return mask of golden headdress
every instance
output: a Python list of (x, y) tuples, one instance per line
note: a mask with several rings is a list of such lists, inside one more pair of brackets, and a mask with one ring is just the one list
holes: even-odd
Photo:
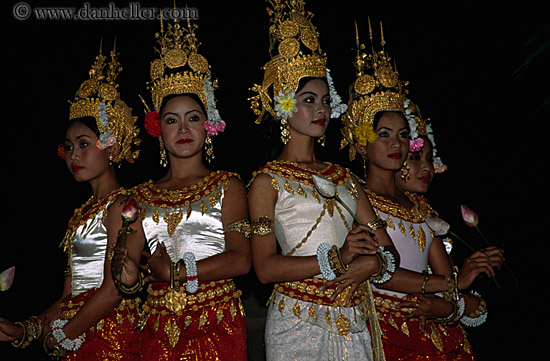
[(370, 54), (364, 53), (365, 45), (360, 43), (356, 23), (356, 40), (357, 54), (354, 60), (354, 66), (356, 70), (356, 79), (350, 87), (350, 98), (348, 104), (348, 110), (341, 118), (344, 125), (342, 131), (344, 138), (341, 143), (341, 149), (350, 144), (349, 155), (351, 161), (355, 158), (355, 143), (357, 142), (362, 145), (375, 140), (372, 126), (376, 112), (384, 111), (399, 111), (405, 114), (404, 103), (407, 91), (404, 87), (409, 83), (400, 80), (396, 67), (390, 63), (391, 59), (385, 50), (385, 42), (381, 24), (381, 48), (378, 52), (374, 50), (372, 31), (369, 18), (369, 33), (371, 41), (372, 50)]
[(150, 88), (154, 107), (159, 113), (163, 98), (169, 95), (191, 93), (196, 94), (201, 100), (207, 111), (207, 121), (205, 125), (209, 135), (215, 135), (225, 129), (225, 123), (221, 118), (217, 109), (213, 90), (217, 88), (217, 80), (212, 83), (210, 66), (205, 57), (196, 51), (200, 45), (194, 31), (199, 27), (195, 24), (191, 25), (188, 18), (186, 28), (181, 26), (176, 18), (173, 23), (168, 23), (167, 30), (164, 30), (162, 19), (160, 33), (155, 33), (159, 47), (155, 49), (159, 57), (151, 62), (150, 70), (151, 82)]
[(287, 118), (292, 112), (280, 111), (274, 104), (278, 97), (293, 97), (300, 80), (305, 77), (311, 77), (326, 78), (329, 88), (331, 100), (332, 117), (336, 118), (346, 111), (346, 104), (341, 104), (341, 100), (334, 87), (329, 70), (326, 66), (327, 56), (321, 52), (320, 44), (318, 39), (319, 35), (311, 20), (313, 14), (305, 11), (305, 2), (301, 0), (270, 0), (272, 8), (267, 8), (271, 23), (269, 34), (271, 60), (263, 66), (264, 78), (261, 85), (256, 84), (250, 89), (258, 94), (250, 98), (252, 111), (258, 116), (255, 124), (260, 124), (267, 110), (275, 119)]
[(89, 72), (89, 78), (80, 85), (73, 102), (71, 102), (69, 120), (87, 116), (95, 117), (100, 134), (96, 147), (104, 149), (116, 143), (120, 146), (119, 153), (111, 160), (116, 163), (120, 162), (124, 159), (131, 163), (138, 157), (139, 151), (132, 151), (132, 145), (139, 145), (141, 141), (137, 136), (140, 130), (135, 126), (137, 117), (132, 116), (132, 110), (125, 102), (120, 99), (120, 94), (118, 90), (118, 85), (115, 81), (122, 68), (117, 59), (115, 45), (110, 53), (110, 61), (106, 63), (107, 57), (102, 55), (101, 44), (99, 54), (96, 58)]
[(444, 172), (447, 168), (443, 163), (440, 157), (436, 156), (437, 152), (435, 148), (435, 142), (432, 129), (429, 118), (423, 118), (418, 106), (407, 97), (404, 102), (405, 114), (409, 125), (410, 133), (410, 142), (409, 151), (417, 152), (424, 146), (424, 142), (421, 136), (424, 136), (428, 138), (432, 144), (433, 163), (436, 174)]

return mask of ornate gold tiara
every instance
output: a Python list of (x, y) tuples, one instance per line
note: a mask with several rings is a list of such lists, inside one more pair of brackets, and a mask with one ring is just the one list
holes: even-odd
[(151, 84), (150, 88), (154, 108), (159, 113), (163, 98), (169, 95), (191, 93), (198, 95), (206, 109), (208, 121), (206, 127), (211, 136), (224, 129), (225, 125), (218, 112), (213, 92), (217, 87), (217, 80), (211, 81), (210, 65), (205, 57), (196, 51), (200, 45), (195, 33), (198, 26), (195, 24), (191, 25), (188, 18), (186, 27), (182, 27), (176, 18), (173, 23), (169, 23), (165, 32), (161, 17), (161, 31), (155, 34), (159, 47), (155, 49), (159, 57), (151, 62), (150, 70)]
[(141, 141), (137, 136), (140, 130), (135, 126), (137, 117), (132, 115), (132, 109), (128, 107), (126, 103), (120, 99), (120, 94), (118, 90), (118, 85), (115, 81), (122, 68), (117, 60), (116, 43), (110, 54), (111, 61), (106, 62), (107, 57), (102, 54), (101, 43), (99, 53), (89, 71), (89, 78), (82, 83), (77, 91), (74, 101), (70, 104), (69, 120), (87, 116), (95, 117), (100, 134), (97, 146), (103, 149), (115, 143), (119, 144), (120, 148), (119, 153), (111, 160), (117, 163), (125, 159), (131, 163), (138, 157), (140, 151), (132, 151), (132, 145), (139, 145)]
[(352, 161), (355, 157), (355, 143), (357, 139), (358, 128), (364, 125), (372, 125), (376, 113), (382, 111), (399, 111), (405, 114), (404, 104), (407, 82), (401, 81), (395, 65), (391, 65), (391, 59), (385, 50), (385, 42), (383, 33), (382, 24), (380, 24), (381, 36), (381, 48), (378, 52), (374, 50), (372, 30), (369, 18), (368, 24), (372, 50), (370, 54), (364, 53), (365, 45), (360, 43), (356, 23), (356, 56), (353, 63), (356, 70), (356, 80), (350, 86), (350, 98), (348, 104), (348, 110), (341, 118), (344, 125), (342, 132), (344, 137), (341, 143), (341, 149), (350, 144), (349, 156)]
[(319, 33), (311, 21), (313, 14), (305, 11), (305, 2), (301, 0), (292, 0), (288, 1), (274, 0), (270, 2), (273, 8), (267, 8), (271, 23), (269, 34), (271, 60), (262, 67), (264, 71), (264, 77), (261, 85), (256, 84), (250, 89), (258, 94), (250, 98), (251, 108), (257, 117), (256, 124), (260, 123), (267, 112), (277, 119), (281, 120), (274, 108), (273, 101), (275, 96), (292, 94), (297, 90), (300, 79), (307, 77), (327, 78), (331, 98), (332, 116), (337, 117), (346, 110), (346, 105), (340, 104), (341, 100), (335, 90), (326, 65), (327, 61), (326, 55), (322, 53), (319, 41)]

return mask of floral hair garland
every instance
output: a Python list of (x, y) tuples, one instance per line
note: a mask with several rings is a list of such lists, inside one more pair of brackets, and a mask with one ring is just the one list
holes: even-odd
[[(410, 130), (409, 152), (417, 152), (421, 150), (425, 144), (424, 139), (419, 137), (418, 128), (416, 120), (416, 116), (414, 115), (413, 111), (409, 106), (411, 102), (409, 98), (404, 101), (405, 114)], [(431, 141), (432, 147), (434, 169), (436, 173), (441, 173), (448, 169), (447, 167), (437, 155), (436, 157), (437, 151), (435, 147), (435, 143), (432, 129), (430, 124), (426, 124), (425, 126), (428, 139)]]
[(99, 123), (106, 129), (102, 132), (101, 132), (98, 140), (96, 143), (96, 147), (103, 150), (115, 144), (116, 144), (117, 140), (115, 136), (111, 134), (111, 133), (107, 127), (109, 123), (109, 119), (107, 111), (107, 105), (103, 102), (98, 103), (98, 117)]

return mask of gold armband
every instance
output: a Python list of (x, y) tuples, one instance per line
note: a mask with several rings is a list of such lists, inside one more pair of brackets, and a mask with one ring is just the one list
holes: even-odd
[(252, 221), (252, 222), (251, 226), (253, 235), (261, 236), (265, 236), (270, 234), (273, 233), (273, 220), (270, 219), (266, 216), (261, 216)]
[(374, 230), (387, 228), (387, 222), (378, 217), (368, 222), (366, 225), (370, 228)]
[(236, 221), (229, 224), (224, 227), (224, 232), (229, 232), (234, 231), (242, 233), (246, 238), (250, 239), (250, 238), (252, 234), (251, 225), (249, 221), (245, 219), (241, 219)]

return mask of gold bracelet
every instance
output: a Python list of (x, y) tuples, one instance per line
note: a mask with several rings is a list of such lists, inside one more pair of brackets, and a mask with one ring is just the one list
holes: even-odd
[(21, 322), (14, 322), (14, 324), (20, 326), (23, 330), (23, 336), (11, 342), (13, 347), (20, 348), (25, 348), (29, 346), (31, 342), (37, 339), (41, 336), (42, 332), (42, 321), (36, 316), (30, 316), (30, 317)]
[(421, 292), (422, 296), (426, 297), (427, 295), (426, 291), (426, 287), (429, 276), (429, 275), (427, 271), (428, 270), (424, 270), (423, 272), (424, 278), (421, 287)]
[(459, 322), (460, 317), (459, 312), (459, 308), (457, 302), (453, 299), (449, 300), (451, 301), (447, 301), (453, 306), (453, 310), (452, 312), (449, 316), (445, 317), (436, 318), (432, 321), (439, 324), (448, 325), (454, 325)]
[(130, 295), (137, 293), (142, 290), (143, 284), (143, 278), (141, 272), (139, 272), (138, 275), (138, 279), (136, 283), (132, 286), (129, 287), (120, 282), (119, 284), (120, 290), (122, 290), (125, 294)]
[(376, 253), (376, 255), (378, 259), (380, 264), (379, 269), (376, 273), (371, 275), (370, 278), (372, 281), (376, 281), (381, 279), (383, 275), (387, 272), (387, 262), (386, 258), (383, 254), (379, 252), (380, 253)]
[(17, 348), (25, 348), (31, 343), (27, 341), (27, 334), (25, 325), (21, 322), (17, 321), (14, 324), (21, 327), (23, 331), (23, 335), (19, 338), (11, 342), (12, 346), (16, 347)]
[(263, 236), (269, 235), (269, 234), (273, 233), (273, 220), (270, 219), (266, 216), (261, 216), (252, 221), (251, 225), (252, 231), (252, 235)]
[(251, 225), (249, 221), (245, 219), (241, 219), (236, 221), (229, 224), (224, 227), (224, 233), (234, 231), (242, 233), (246, 238), (250, 239), (252, 232)]
[(328, 260), (331, 268), (336, 275), (337, 276), (339, 276), (345, 273), (349, 268), (349, 266), (344, 263), (341, 257), (340, 251), (338, 247), (334, 244), (330, 249), (328, 253)]

